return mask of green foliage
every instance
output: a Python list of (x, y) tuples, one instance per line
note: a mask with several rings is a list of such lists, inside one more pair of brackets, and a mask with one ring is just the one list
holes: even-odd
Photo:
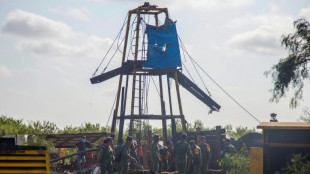
[[(51, 158), (56, 158), (55, 149), (53, 140), (47, 140), (41, 135), (51, 134), (74, 133), (93, 133), (108, 132), (110, 129), (110, 127), (102, 127), (99, 123), (93, 124), (88, 122), (75, 127), (71, 126), (67, 126), (62, 130), (59, 129), (56, 124), (48, 121), (29, 121), (28, 124), (23, 123), (23, 119), (16, 119), (9, 117), (5, 115), (0, 115), (0, 137), (6, 135), (20, 135), (25, 134), (30, 136), (27, 137), (30, 137), (25, 145), (34, 146), (42, 146), (46, 147), (50, 154)], [(72, 148), (66, 148), (66, 155), (69, 155), (73, 153), (76, 153), (76, 149)], [(66, 159), (65, 162), (66, 164), (70, 164), (72, 159)]]
[(202, 121), (200, 120), (195, 120), (193, 124), (191, 123), (187, 123), (187, 127), (188, 131), (193, 132), (195, 132), (197, 128), (200, 128), (201, 131), (214, 130), (216, 129), (216, 127), (208, 128), (210, 127), (205, 127)]
[(257, 132), (256, 131), (256, 129), (254, 128), (251, 129), (247, 127), (244, 127), (240, 126), (236, 127), (235, 131), (234, 132), (233, 127), (230, 123), (229, 125), (226, 125), (225, 128), (228, 135), (236, 138), (240, 138), (245, 135), (249, 133)]
[(304, 108), (303, 110), (303, 114), (304, 115), (300, 116), (300, 120), (301, 120), (305, 122), (310, 122), (310, 108)]
[(54, 146), (52, 140), (48, 141), (43, 138), (45, 137), (40, 137), (36, 135), (51, 134), (55, 133), (59, 130), (55, 124), (47, 121), (43, 121), (43, 123), (39, 121), (33, 122), (29, 122), (28, 126), (24, 123), (22, 119), (14, 119), (14, 118), (3, 115), (1, 115), (0, 120), (0, 136), (9, 135), (17, 135), (26, 134), (31, 135), (32, 138), (28, 138), (27, 144), (25, 145), (36, 146), (45, 146), (52, 156), (53, 156), (54, 150)]
[(226, 153), (224, 158), (220, 159), (219, 162), (218, 161), (220, 167), (223, 168), (224, 172), (227, 174), (249, 174), (249, 164), (250, 162), (249, 157), (249, 153), (245, 145), (244, 145), (240, 151), (234, 154), (232, 154)]
[(287, 167), (283, 168), (282, 171), (286, 174), (292, 174), (290, 173), (299, 174), (309, 174), (310, 172), (310, 161), (306, 159), (309, 155), (310, 154), (304, 155), (300, 154), (296, 154), (294, 155), (293, 156), (293, 161), (295, 161), (291, 164), (287, 164)]
[(43, 123), (39, 121), (30, 121), (27, 128), (27, 134), (39, 135), (54, 134), (58, 132), (59, 130), (59, 129), (55, 123), (52, 123), (48, 121), (43, 121)]
[(34, 121), (36, 122), (30, 121), (28, 125), (24, 124), (22, 119), (15, 119), (11, 117), (7, 117), (6, 115), (1, 115), (0, 120), (0, 136), (7, 135), (13, 135), (30, 134), (35, 135), (50, 134), (57, 133), (59, 130), (55, 124), (48, 121), (43, 121), (43, 123), (39, 121)]
[(22, 134), (26, 134), (27, 132), (27, 126), (24, 124), (22, 119), (14, 119), (5, 115), (1, 115), (0, 120), (0, 136), (9, 135)]
[(271, 70), (264, 72), (267, 77), (271, 74), (273, 80), (274, 86), (272, 90), (272, 96), (270, 101), (275, 102), (279, 102), (280, 98), (285, 97), (285, 94), (289, 91), (290, 85), (294, 90), (294, 94), (290, 102), (290, 107), (295, 108), (300, 100), (302, 100), (304, 83), (303, 81), (310, 78), (309, 73), (309, 68), (308, 63), (310, 59), (310, 22), (302, 18), (298, 19), (294, 22), (294, 26), (296, 30), (293, 34), (283, 35), (282, 38), (281, 44), (287, 49), (289, 54), (286, 58), (280, 59), (278, 63), (273, 66)]
[(64, 129), (58, 132), (61, 133), (90, 133), (94, 133), (109, 132), (110, 128), (111, 127), (106, 127), (100, 126), (100, 124), (99, 123), (93, 124), (89, 122), (85, 122), (87, 123), (82, 124), (79, 126), (77, 126), (73, 127), (72, 125), (64, 127)]
[(1, 115), (0, 118), (0, 136), (9, 135), (19, 135), (23, 134), (34, 135), (33, 138), (29, 139), (27, 145), (40, 146), (46, 146), (51, 152), (53, 148), (53, 142), (51, 141), (46, 141), (42, 135), (50, 134), (73, 133), (90, 133), (109, 132), (107, 131), (111, 129), (108, 127), (102, 127), (99, 123), (93, 124), (88, 122), (83, 124), (80, 126), (72, 127), (74, 126), (67, 126), (62, 130), (59, 129), (56, 124), (48, 121), (29, 121), (28, 124), (23, 123), (23, 119), (15, 119), (11, 117), (9, 117), (5, 115)]
[(53, 153), (55, 153), (55, 149), (54, 142), (51, 140), (47, 140), (43, 137), (37, 136), (32, 136), (32, 138), (29, 138), (27, 142), (27, 145), (32, 146), (41, 146), (46, 147), (46, 148), (49, 152), (52, 157), (56, 154)]

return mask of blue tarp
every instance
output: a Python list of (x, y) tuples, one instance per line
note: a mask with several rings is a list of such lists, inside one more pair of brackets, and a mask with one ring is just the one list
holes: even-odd
[(181, 61), (180, 52), (177, 34), (175, 23), (170, 20), (171, 19), (166, 19), (165, 23), (163, 26), (157, 27), (149, 25), (146, 25), (145, 33), (147, 34), (148, 38), (148, 44), (147, 59), (146, 63), (144, 63), (143, 67), (150, 68), (159, 68), (163, 69), (170, 68), (175, 68), (179, 66), (181, 66)]

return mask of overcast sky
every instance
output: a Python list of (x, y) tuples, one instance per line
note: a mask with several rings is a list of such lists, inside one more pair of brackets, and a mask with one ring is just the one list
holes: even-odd
[[(138, 0), (65, 0), (43, 1), (29, 0), (25, 1), (9, 0), (0, 0), (0, 113), (12, 117), (25, 120), (47, 120), (55, 123), (61, 128), (67, 125), (78, 126), (85, 122), (98, 123), (106, 126), (116, 93), (118, 77), (93, 86), (89, 80), (95, 70), (119, 31), (128, 11), (141, 5), (145, 2)], [(293, 32), (293, 21), (301, 16), (310, 19), (310, 1), (306, 0), (173, 0), (159, 0), (149, 3), (169, 8), (170, 17), (176, 21), (178, 33), (190, 54), (207, 72), (213, 79), (251, 113), (261, 121), (269, 121), (271, 112), (278, 113), (278, 121), (298, 121), (304, 107), (309, 106), (310, 88), (307, 81), (304, 92), (304, 101), (295, 109), (289, 109), (290, 94), (278, 103), (270, 103), (272, 84), (271, 79), (264, 76), (264, 72), (268, 70), (280, 59), (287, 55), (286, 50), (280, 46), (281, 35)], [(259, 123), (236, 104), (211, 81), (206, 75), (202, 76), (214, 100), (222, 106), (221, 111), (208, 114), (209, 109), (181, 87), (181, 95), (185, 117), (190, 122), (199, 119), (203, 121), (206, 126), (227, 125), (256, 127)], [(121, 59), (119, 55), (112, 60), (112, 66), (120, 65)], [(199, 81), (198, 76), (191, 67), (192, 75)], [(190, 65), (190, 59), (185, 57), (184, 62)], [(156, 96), (156, 92), (150, 95), (151, 99)], [(159, 122), (153, 124), (159, 127)]]

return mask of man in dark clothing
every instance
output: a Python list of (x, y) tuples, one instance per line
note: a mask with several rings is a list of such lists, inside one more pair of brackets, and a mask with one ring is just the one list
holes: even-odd
[(113, 140), (111, 137), (108, 137), (105, 141), (104, 139), (104, 144), (100, 153), (100, 157), (99, 157), (101, 173), (104, 174), (107, 172), (109, 173), (107, 174), (114, 174), (113, 167), (112, 161), (114, 160), (114, 155), (112, 150)]
[[(86, 147), (91, 147), (92, 145), (86, 140), (86, 136), (83, 136), (81, 141), (75, 144), (75, 148), (76, 148), (78, 152), (83, 151), (87, 150), (86, 149)], [(77, 164), (78, 170), (79, 170), (83, 169), (86, 162), (85, 156), (85, 152), (83, 153), (81, 153), (77, 155)], [(82, 159), (82, 165), (81, 167), (81, 162), (80, 162)]]

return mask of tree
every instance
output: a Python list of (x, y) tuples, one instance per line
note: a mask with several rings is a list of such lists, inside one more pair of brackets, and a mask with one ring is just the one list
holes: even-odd
[(72, 125), (64, 127), (64, 129), (58, 132), (62, 134), (73, 133), (94, 133), (109, 132), (107, 131), (111, 128), (109, 127), (104, 127), (102, 126), (98, 123), (93, 124), (89, 122), (86, 122), (78, 126), (73, 127)]
[(300, 116), (300, 120), (306, 122), (310, 122), (310, 108), (304, 108), (303, 110), (303, 114), (304, 115)]
[(235, 131), (234, 132), (233, 127), (230, 123), (229, 125), (226, 125), (225, 128), (228, 135), (236, 138), (240, 138), (245, 135), (249, 133), (257, 132), (256, 131), (256, 129), (254, 128), (250, 129), (252, 128), (244, 127), (240, 126), (236, 127)]
[(28, 128), (28, 134), (40, 135), (53, 134), (57, 133), (59, 130), (59, 129), (56, 124), (48, 121), (43, 121), (43, 123), (40, 121), (29, 121)]
[(24, 124), (22, 119), (15, 119), (11, 117), (9, 117), (5, 115), (1, 115), (0, 118), (0, 137), (6, 135), (12, 135), (19, 134), (17, 135), (23, 134), (27, 134), (28, 132), (27, 126)]
[(278, 102), (288, 92), (290, 88), (294, 88), (294, 93), (291, 99), (290, 103), (290, 107), (295, 108), (302, 99), (303, 94), (304, 80), (310, 79), (309, 72), (309, 67), (308, 63), (310, 59), (310, 23), (303, 18), (294, 21), (294, 26), (296, 30), (293, 34), (283, 35), (281, 41), (281, 45), (287, 49), (289, 54), (286, 58), (280, 59), (278, 63), (271, 68), (271, 70), (264, 72), (267, 77), (271, 75), (273, 82), (272, 96), (270, 101), (274, 102)]

